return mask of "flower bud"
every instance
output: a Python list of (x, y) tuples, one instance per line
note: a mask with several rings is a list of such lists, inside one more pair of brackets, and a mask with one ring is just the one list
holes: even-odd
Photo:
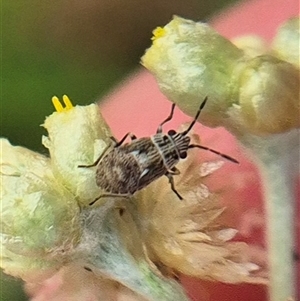
[(299, 82), (299, 73), (297, 69), (289, 63), (268, 55), (264, 55), (250, 59), (244, 63), (244, 68), (239, 70), (239, 74), (237, 75), (239, 88), (239, 102), (229, 114), (233, 120), (248, 132), (258, 135), (272, 134), (284, 132), (292, 128), (299, 127), (300, 123)]
[(223, 126), (237, 134), (242, 135), (246, 132), (258, 135), (263, 135), (283, 132), (299, 126), (299, 70), (290, 63), (269, 55), (264, 55), (266, 48), (262, 40), (255, 38), (240, 39), (236, 42), (240, 49), (224, 38), (207, 25), (176, 17), (163, 28), (159, 28), (154, 31), (153, 45), (146, 53), (142, 59), (142, 64), (154, 74), (163, 93), (186, 113), (193, 117), (205, 96), (209, 98), (200, 116), (202, 123), (209, 126)]
[(230, 41), (234, 44), (234, 45), (243, 50), (245, 55), (250, 57), (254, 57), (265, 54), (268, 50), (266, 43), (261, 37), (254, 35), (242, 35), (244, 36), (239, 36)]
[(154, 31), (153, 45), (146, 52), (142, 59), (142, 64), (153, 73), (157, 80), (161, 91), (171, 100), (177, 104), (184, 111), (193, 117), (203, 99), (207, 96), (209, 100), (206, 105), (201, 116), (201, 120), (206, 120), (206, 113), (212, 111), (215, 113), (209, 115), (208, 121), (210, 125), (219, 125), (219, 119), (224, 117), (224, 113), (232, 104), (235, 100), (231, 86), (231, 76), (237, 61), (243, 56), (243, 52), (205, 23), (198, 23), (178, 17), (174, 17), (172, 21), (163, 28), (159, 28)]
[(95, 179), (95, 170), (92, 168), (79, 168), (78, 165), (89, 165), (94, 163), (111, 141), (109, 137), (112, 136), (108, 127), (101, 115), (97, 104), (93, 104), (84, 107), (80, 106), (72, 107), (66, 110), (55, 112), (46, 119), (43, 126), (48, 130), (48, 137), (43, 137), (43, 143), (45, 147), (49, 149), (53, 171), (56, 177), (62, 184), (73, 192), (81, 204), (87, 204), (94, 200), (100, 193), (99, 187), (97, 187)]
[(295, 17), (290, 19), (279, 28), (277, 34), (274, 39), (272, 47), (275, 55), (279, 58), (288, 62), (289, 62), (299, 68), (300, 66), (300, 56), (299, 58), (300, 50), (300, 21), (299, 17)]

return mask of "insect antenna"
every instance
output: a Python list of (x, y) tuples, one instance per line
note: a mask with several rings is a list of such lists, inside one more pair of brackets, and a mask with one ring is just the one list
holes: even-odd
[[(198, 148), (206, 150), (218, 155), (232, 162), (239, 164), (239, 162), (235, 159), (227, 155), (215, 150), (201, 145), (191, 144), (187, 147), (190, 149), (191, 148)], [(193, 128), (199, 116), (207, 101), (208, 98), (207, 95), (201, 104), (197, 112), (195, 117), (187, 129), (180, 134), (184, 136)]]
[(187, 147), (190, 149), (191, 148), (198, 148), (206, 150), (218, 155), (234, 163), (240, 164), (239, 163), (236, 159), (235, 159), (225, 154), (219, 152), (215, 150), (201, 145), (191, 144)]
[(207, 95), (201, 104), (197, 112), (195, 117), (189, 126), (188, 129), (187, 129), (181, 133), (181, 134), (185, 136), (193, 127), (195, 124), (199, 116), (207, 101), (208, 98)]

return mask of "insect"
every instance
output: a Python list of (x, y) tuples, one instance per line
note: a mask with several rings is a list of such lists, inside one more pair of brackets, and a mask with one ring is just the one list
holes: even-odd
[[(235, 163), (239, 162), (233, 158), (207, 147), (200, 145), (190, 143), (190, 137), (187, 135), (193, 127), (207, 101), (207, 96), (200, 106), (193, 120), (187, 129), (181, 132), (177, 132), (171, 129), (167, 133), (163, 133), (162, 126), (173, 118), (175, 104), (172, 104), (170, 115), (159, 125), (155, 135), (148, 137), (138, 138), (131, 133), (127, 133), (119, 142), (112, 138), (114, 145), (112, 149), (105, 151), (92, 165), (79, 165), (79, 167), (90, 167), (97, 166), (96, 175), (96, 182), (97, 186), (107, 192), (99, 197), (90, 204), (91, 205), (97, 200), (105, 196), (123, 196), (127, 197), (134, 194), (136, 191), (140, 190), (155, 180), (165, 175), (168, 179), (172, 190), (181, 201), (183, 198), (175, 188), (173, 176), (180, 174), (180, 171), (176, 168), (176, 164), (182, 159), (186, 158), (188, 149), (197, 148), (207, 150)], [(123, 144), (128, 137), (131, 137), (131, 142)]]

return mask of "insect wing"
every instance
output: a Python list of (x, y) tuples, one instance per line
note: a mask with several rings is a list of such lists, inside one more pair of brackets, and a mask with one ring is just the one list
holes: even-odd
[(165, 174), (166, 170), (164, 164), (163, 159), (155, 146), (150, 138), (141, 138), (123, 147), (135, 158), (139, 166), (140, 170), (138, 185), (138, 190), (139, 190), (146, 186), (158, 178)]
[(96, 181), (98, 186), (103, 189), (107, 192), (117, 194), (133, 194), (138, 188), (138, 182), (140, 175), (140, 168), (135, 159), (129, 153), (125, 152), (120, 148), (115, 148), (104, 157), (99, 163), (97, 170), (96, 177)]

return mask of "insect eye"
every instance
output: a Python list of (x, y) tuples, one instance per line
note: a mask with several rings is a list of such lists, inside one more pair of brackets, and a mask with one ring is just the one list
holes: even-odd
[(180, 157), (181, 159), (185, 159), (187, 156), (187, 152), (182, 152), (181, 154), (180, 152)]
[(176, 134), (176, 131), (174, 130), (169, 130), (168, 133), (168, 135), (172, 136)]

